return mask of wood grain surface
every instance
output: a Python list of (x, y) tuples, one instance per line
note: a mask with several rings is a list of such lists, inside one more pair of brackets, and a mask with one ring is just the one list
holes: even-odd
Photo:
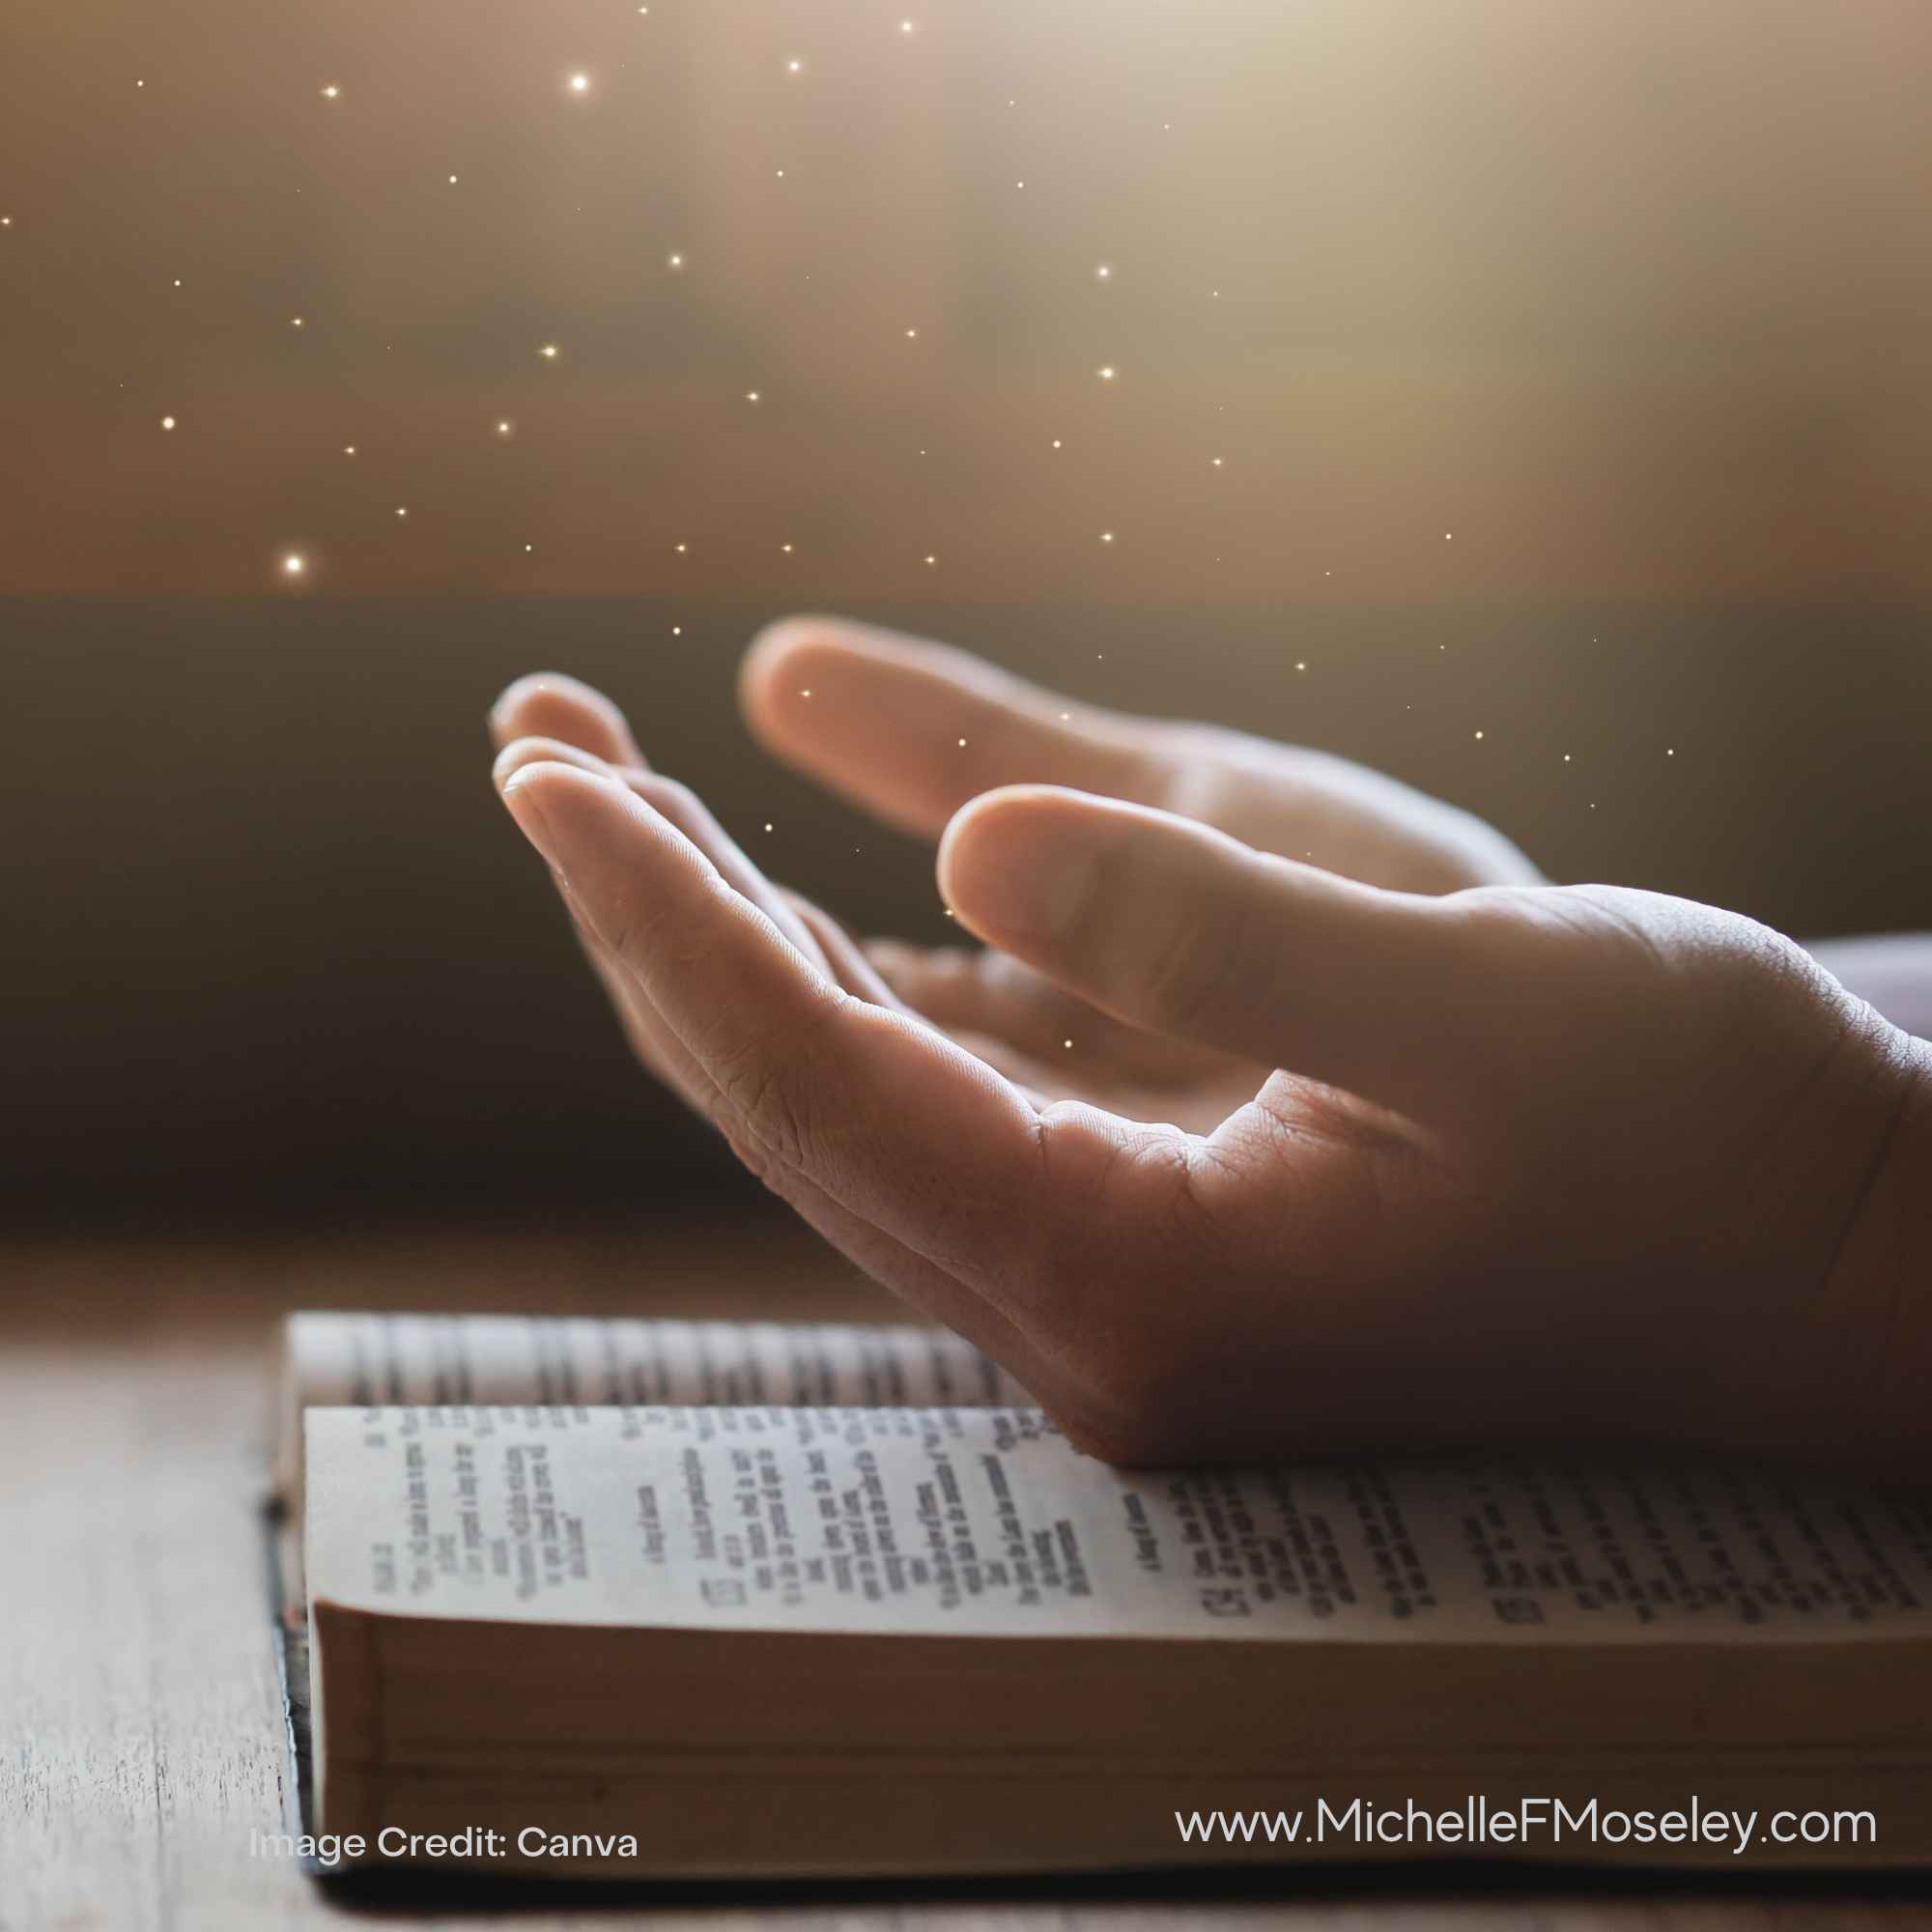
[(892, 1926), (980, 1932), (1080, 1932), (1102, 1925), (1164, 1932), (1229, 1932), (1259, 1923), (1337, 1932), (1518, 1926), (1575, 1932), (1744, 1932), (1744, 1928), (1932, 1927), (1932, 1893), (1908, 1881), (1860, 1889), (1800, 1881), (1742, 1889), (1653, 1881), (1292, 1872), (1217, 1888), (1172, 1879), (1102, 1885), (730, 1893), (713, 1889), (559, 1897), (477, 1889), (342, 1903), (287, 1862), (250, 1856), (250, 1833), (283, 1830), (284, 1743), (267, 1623), (262, 1526), (270, 1366), (278, 1316), (297, 1305), (885, 1318), (891, 1307), (788, 1223), (748, 1212), (723, 1225), (115, 1240), (0, 1245), (0, 1921), (6, 1932), (46, 1927), (129, 1932), (355, 1924), (692, 1927), (720, 1932), (775, 1924), (835, 1932)]

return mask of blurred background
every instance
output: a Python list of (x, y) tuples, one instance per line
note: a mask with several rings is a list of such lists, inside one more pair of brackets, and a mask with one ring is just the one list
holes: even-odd
[(484, 711), (510, 675), (546, 666), (591, 678), (625, 702), (654, 761), (698, 787), (759, 860), (863, 928), (941, 934), (928, 857), (768, 765), (734, 720), (733, 666), (755, 626), (785, 610), (837, 609), (954, 639), (1097, 703), (1211, 718), (1358, 756), (1492, 817), (1556, 877), (1638, 883), (1735, 906), (1802, 935), (1932, 924), (1932, 9), (1889, 0), (330, 0), (295, 11), (241, 0), (10, 0), (0, 23), (0, 642), (10, 731), (0, 773), (0, 1199), (20, 1223), (608, 1210), (744, 1192), (724, 1153), (629, 1065), (538, 867), (488, 792)]

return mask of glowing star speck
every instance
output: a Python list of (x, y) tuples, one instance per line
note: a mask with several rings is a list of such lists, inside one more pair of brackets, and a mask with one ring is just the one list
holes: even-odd
[(1111, 382), (1116, 379), (1117, 371), (1113, 365), (1102, 365), (1096, 371), (1097, 378), (1103, 382)]
[(177, 418), (171, 414), (160, 417), (160, 427), (165, 432), (172, 432), (177, 426)]
[(339, 86), (334, 84), (326, 84), (320, 90), (322, 98), (332, 100), (339, 98), (341, 91)]
[(580, 96), (587, 93), (590, 85), (589, 77), (586, 73), (580, 72), (570, 75), (567, 85), (570, 92)]
[(557, 357), (559, 353), (558, 346), (554, 343), (548, 343), (541, 346), (538, 353), (543, 359), (554, 361)]
[(281, 559), (281, 569), (284, 576), (291, 579), (299, 579), (305, 574), (307, 566), (305, 557), (298, 554), (288, 554)]
[(685, 266), (685, 257), (681, 251), (671, 251), (667, 258), (667, 265), (668, 269), (674, 271), (682, 270)]

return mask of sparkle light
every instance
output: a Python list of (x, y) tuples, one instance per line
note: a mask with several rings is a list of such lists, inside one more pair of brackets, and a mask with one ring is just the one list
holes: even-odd
[(398, 506), (395, 511), (396, 517), (400, 519), (406, 519), (409, 513), (406, 506)]
[(344, 445), (343, 453), (347, 456), (354, 457), (356, 452), (356, 448), (355, 444)]
[(679, 542), (674, 545), (675, 551), (679, 554), (686, 554), (688, 551), (688, 545), (684, 542)]
[(923, 559), (923, 563), (927, 566), (936, 566), (936, 555), (932, 554), (926, 554)]
[(326, 84), (320, 90), (322, 97), (331, 100), (339, 98), (341, 90), (337, 84)]
[(555, 360), (559, 353), (557, 345), (554, 343), (543, 344), (538, 353), (545, 360)]
[(916, 327), (907, 327), (904, 332), (907, 339), (916, 339), (917, 335), (917, 331)]
[(787, 71), (793, 74), (797, 74), (803, 71), (803, 64), (801, 60), (794, 58), (787, 61), (786, 66)]
[(568, 84), (570, 91), (580, 95), (586, 93), (590, 84), (588, 74), (582, 72), (571, 74)]
[(497, 436), (506, 438), (513, 434), (514, 424), (508, 419), (501, 419), (496, 425), (496, 432)]
[(1099, 539), (1103, 544), (1112, 544), (1114, 541), (1114, 534), (1111, 530), (1101, 531)]
[(760, 401), (760, 392), (755, 390), (748, 390), (745, 394), (745, 399), (748, 403), (755, 405)]
[(794, 547), (791, 542), (785, 542), (781, 545), (781, 553), (788, 554), (793, 553)]
[(1102, 281), (1107, 281), (1112, 278), (1113, 270), (1111, 264), (1103, 263), (1097, 264), (1094, 270), (1095, 278)]
[(300, 578), (306, 570), (306, 559), (300, 554), (292, 553), (283, 557), (281, 567), (284, 575), (293, 578)]
[(177, 418), (171, 414), (163, 416), (160, 420), (160, 426), (163, 431), (172, 431), (176, 428)]
[(456, 185), (458, 182), (458, 176), (452, 172), (447, 178), (449, 185)]
[(304, 327), (304, 319), (300, 316), (296, 316), (291, 319), (291, 326), (297, 328), (300, 328)]
[(1115, 380), (1117, 372), (1113, 365), (1102, 365), (1096, 372), (1099, 379), (1104, 382), (1110, 382)]
[(915, 30), (915, 22), (909, 18), (900, 20), (899, 29), (902, 35), (911, 35)]
[(681, 270), (685, 265), (685, 257), (681, 251), (671, 251), (667, 258), (667, 266), (673, 270)]

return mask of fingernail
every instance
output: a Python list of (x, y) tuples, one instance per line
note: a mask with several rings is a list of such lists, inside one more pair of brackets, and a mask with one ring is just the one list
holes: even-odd
[(525, 766), (513, 771), (499, 787), (499, 796), (513, 819), (531, 843), (561, 877), (561, 872), (551, 833), (534, 787), (527, 781), (535, 767)]
[(523, 737), (504, 747), (494, 760), (492, 770), (493, 779), (500, 790), (520, 772), (537, 763), (567, 764), (599, 777), (612, 777), (616, 774), (606, 761), (579, 748), (545, 739)]

